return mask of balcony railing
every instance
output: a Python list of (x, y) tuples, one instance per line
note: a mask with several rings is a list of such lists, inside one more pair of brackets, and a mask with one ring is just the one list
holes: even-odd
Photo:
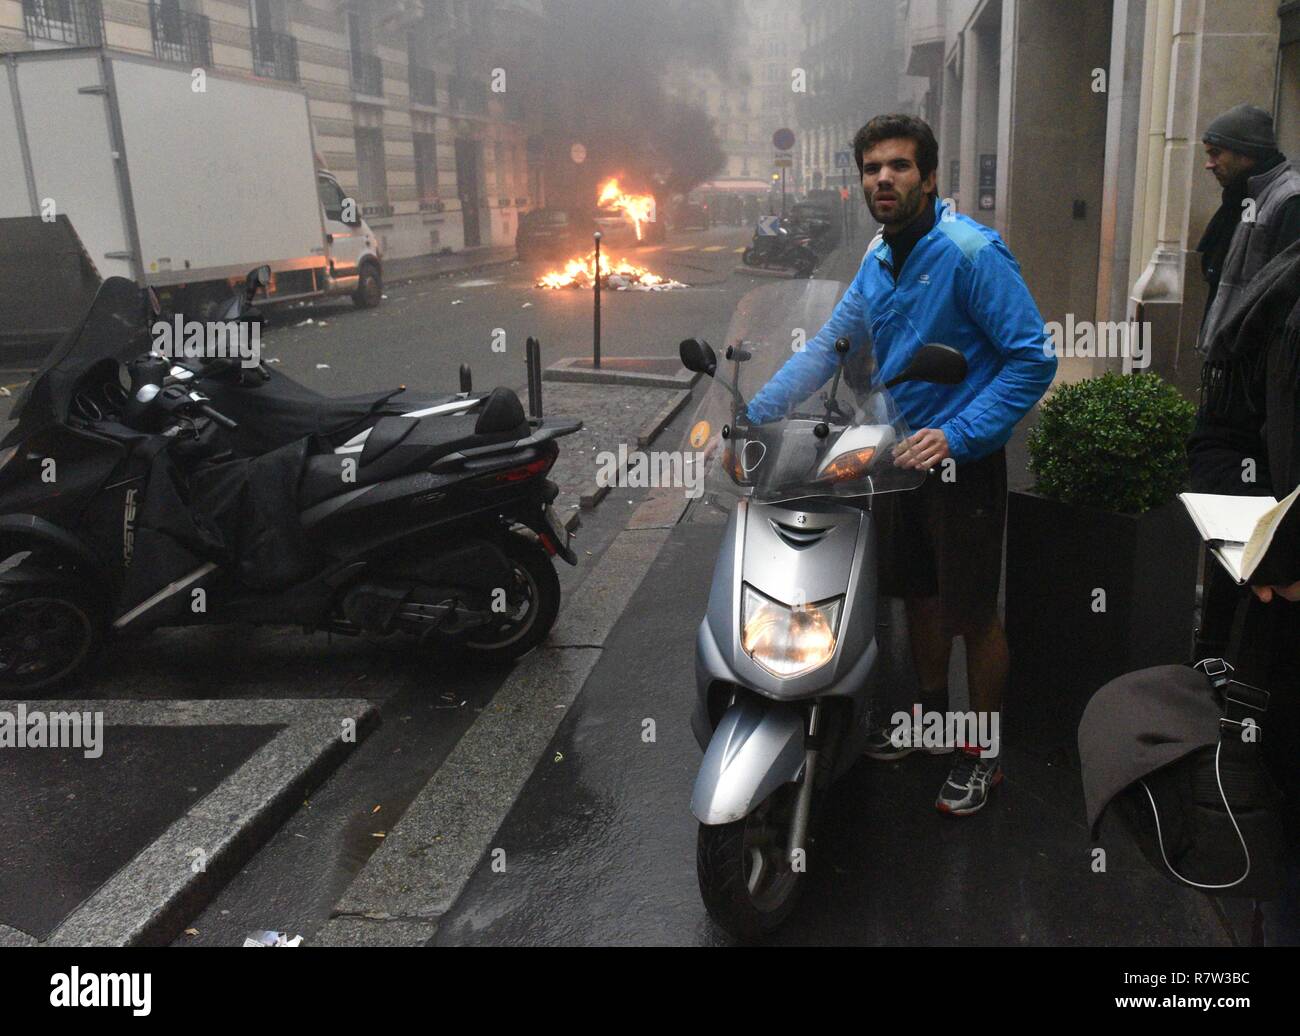
[(23, 0), (24, 27), (27, 38), (83, 46), (101, 46), (104, 41), (103, 15), (100, 0)]
[(161, 60), (192, 66), (210, 66), (212, 62), (212, 49), (208, 17), (180, 10), (174, 7), (160, 7), (154, 0), (150, 1), (150, 22), (155, 56)]
[(299, 78), (297, 44), (295, 38), (287, 34), (254, 27), (251, 34), (254, 71), (256, 75), (296, 83)]
[(410, 95), (412, 103), (433, 107), (437, 105), (436, 94), (436, 79), (434, 71), (425, 68), (412, 65), (409, 70)]
[(354, 92), (374, 97), (384, 97), (382, 62), (376, 55), (364, 54), (354, 50), (351, 54), (351, 62), (352, 80)]

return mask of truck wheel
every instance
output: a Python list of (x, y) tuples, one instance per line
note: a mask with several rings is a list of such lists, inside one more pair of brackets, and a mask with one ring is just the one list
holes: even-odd
[(377, 267), (372, 263), (363, 263), (360, 269), (358, 286), (353, 296), (354, 302), (358, 308), (366, 309), (378, 307), (383, 297), (383, 287), (381, 275)]

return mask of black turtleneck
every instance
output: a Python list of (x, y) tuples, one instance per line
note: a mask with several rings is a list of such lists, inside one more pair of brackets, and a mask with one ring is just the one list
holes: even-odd
[(933, 198), (927, 194), (925, 203), (915, 219), (895, 232), (886, 227), (883, 232), (885, 242), (890, 246), (892, 261), (892, 273), (897, 283), (905, 263), (915, 246), (934, 226), (935, 219)]

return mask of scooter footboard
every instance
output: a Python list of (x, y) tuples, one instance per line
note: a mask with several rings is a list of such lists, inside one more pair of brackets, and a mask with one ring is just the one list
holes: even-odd
[(692, 813), (704, 825), (718, 825), (735, 821), (745, 816), (779, 787), (797, 777), (805, 759), (804, 720), (801, 711), (793, 706), (746, 697), (727, 709), (708, 744), (694, 788), (691, 804)]

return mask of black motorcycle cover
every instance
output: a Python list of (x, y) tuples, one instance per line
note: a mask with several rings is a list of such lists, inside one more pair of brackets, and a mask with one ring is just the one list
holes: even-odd
[(342, 398), (325, 397), (277, 371), (270, 370), (268, 379), (263, 382), (257, 374), (249, 384), (241, 385), (218, 379), (202, 379), (198, 385), (210, 399), (213, 407), (238, 423), (238, 429), (231, 434), (235, 451), (244, 456), (262, 454), (310, 436), (320, 436), (338, 446), (336, 439), (345, 438), (364, 424), (368, 418), (403, 390), (399, 389)]
[[(240, 588), (271, 593), (299, 583), (316, 569), (319, 559), (307, 544), (299, 522), (298, 489), (308, 457), (314, 452), (314, 441), (306, 437), (258, 457), (198, 465), (192, 470), (182, 470), (167, 449), (152, 449), (141, 457), (148, 466), (147, 482), (137, 516), (131, 562), (127, 571), (117, 614), (123, 614), (175, 581), (183, 579), (208, 562), (215, 563), (235, 577)], [(190, 601), (180, 593), (172, 603), (173, 610), (189, 607)]]

